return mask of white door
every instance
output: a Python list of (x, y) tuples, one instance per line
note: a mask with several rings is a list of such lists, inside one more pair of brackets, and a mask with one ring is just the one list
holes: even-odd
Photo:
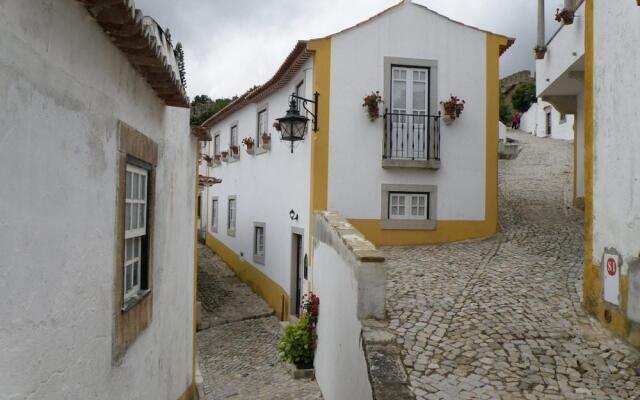
[(429, 105), (429, 68), (398, 67), (392, 67), (392, 80), (391, 84), (392, 90), (390, 124), (387, 140), (387, 150), (391, 159), (398, 159), (423, 160), (427, 159), (427, 146), (429, 127), (428, 111)]

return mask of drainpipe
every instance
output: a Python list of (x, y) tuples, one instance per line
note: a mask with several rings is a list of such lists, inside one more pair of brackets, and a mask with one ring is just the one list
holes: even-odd
[[(538, 0), (538, 31), (537, 48), (545, 48), (545, 7), (544, 0)], [(569, 0), (565, 0), (565, 4), (566, 2)]]
[(564, 9), (571, 11), (575, 11), (575, 5), (574, 7), (575, 2), (572, 0), (564, 0)]

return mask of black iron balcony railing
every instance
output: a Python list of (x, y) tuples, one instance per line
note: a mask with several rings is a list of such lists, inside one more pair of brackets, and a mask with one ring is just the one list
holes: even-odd
[(440, 160), (440, 115), (426, 115), (418, 113), (413, 114), (390, 112), (385, 112), (384, 149), (383, 158), (393, 160), (410, 160), (419, 161)]

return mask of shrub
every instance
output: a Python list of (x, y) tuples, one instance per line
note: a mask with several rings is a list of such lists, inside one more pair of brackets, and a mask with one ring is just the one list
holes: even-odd
[(313, 325), (307, 316), (302, 316), (300, 320), (295, 324), (291, 324), (286, 327), (284, 335), (280, 342), (278, 347), (281, 354), (281, 359), (286, 362), (294, 363), (299, 367), (312, 367), (314, 358), (315, 346), (315, 330)]

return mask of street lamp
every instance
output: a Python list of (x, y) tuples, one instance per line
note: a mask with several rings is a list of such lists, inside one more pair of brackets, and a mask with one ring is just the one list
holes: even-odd
[[(303, 140), (307, 130), (307, 126), (309, 119), (305, 116), (300, 115), (298, 108), (298, 100), (302, 101), (303, 108), (312, 116), (313, 129), (314, 133), (318, 131), (317, 122), (318, 103), (319, 93), (315, 92), (313, 101), (299, 96), (294, 93), (291, 94), (289, 100), (289, 109), (284, 117), (278, 118), (277, 120), (280, 127), (281, 136), (281, 140), (287, 141), (291, 141), (291, 153), (293, 153), (293, 142)], [(313, 112), (307, 108), (309, 102), (314, 105), (314, 110)]]

